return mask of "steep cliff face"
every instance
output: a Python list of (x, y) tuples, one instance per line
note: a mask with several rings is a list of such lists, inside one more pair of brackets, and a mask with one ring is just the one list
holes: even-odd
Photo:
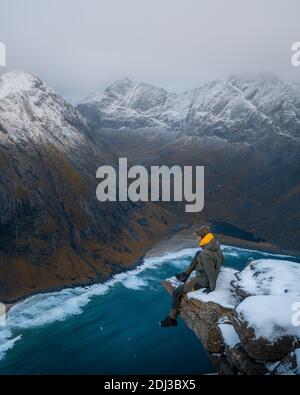
[(124, 202), (115, 204), (109, 202), (101, 204), (96, 200), (96, 171), (99, 166), (107, 162), (114, 164), (117, 158), (105, 147), (105, 142), (100, 139), (95, 143), (91, 131), (82, 117), (71, 105), (35, 76), (20, 72), (13, 72), (2, 75), (0, 81), (0, 301), (9, 303), (33, 293), (69, 286), (104, 280), (113, 273), (126, 269), (133, 263), (167, 230), (170, 219), (166, 213), (152, 205), (141, 205)]
[[(208, 294), (204, 294), (201, 290), (190, 293), (182, 298), (180, 315), (190, 329), (192, 329), (207, 351), (212, 362), (220, 374), (240, 374), (244, 375), (279, 374), (300, 374), (300, 323), (295, 314), (300, 301), (300, 265), (289, 261), (261, 260), (251, 262), (243, 271), (239, 272), (229, 268), (223, 268), (218, 278), (216, 290)], [(178, 284), (175, 277), (162, 282), (170, 294)]]

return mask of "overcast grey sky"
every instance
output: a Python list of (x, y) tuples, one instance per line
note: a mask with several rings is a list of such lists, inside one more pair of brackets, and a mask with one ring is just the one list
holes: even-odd
[(63, 95), (70, 98), (77, 99), (92, 91), (100, 90), (116, 79), (125, 76), (137, 81), (143, 81), (164, 87), (169, 90), (181, 92), (197, 86), (212, 79), (225, 77), (232, 73), (269, 72), (277, 74), (285, 79), (300, 81), (300, 68), (291, 67), (291, 44), (296, 41), (300, 41), (300, 0), (109, 0), (0, 0), (0, 40), (6, 44), (8, 68), (33, 72)]

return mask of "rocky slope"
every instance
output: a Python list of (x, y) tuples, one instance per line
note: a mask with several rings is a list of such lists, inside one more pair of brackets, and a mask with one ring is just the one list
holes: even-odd
[[(229, 268), (223, 268), (218, 278), (216, 290), (208, 294), (204, 294), (201, 290), (189, 293), (182, 300), (180, 315), (189, 328), (193, 330), (207, 351), (212, 362), (220, 374), (260, 375), (265, 374), (300, 374), (300, 328), (299, 315), (300, 289), (300, 268), (299, 264), (287, 261), (269, 260), (260, 260), (249, 263), (243, 271), (239, 272)], [(163, 282), (164, 287), (170, 292), (179, 284), (174, 277)]]
[(33, 293), (80, 284), (85, 284), (104, 280), (113, 273), (123, 270), (136, 261), (167, 230), (170, 217), (164, 210), (151, 205), (141, 205), (124, 202), (119, 204), (100, 204), (95, 197), (97, 182), (95, 175), (99, 165), (109, 162), (114, 164), (117, 159), (100, 138), (95, 145), (91, 131), (78, 111), (35, 76), (20, 72), (10, 72), (0, 77), (0, 282), (0, 301), (8, 303)]

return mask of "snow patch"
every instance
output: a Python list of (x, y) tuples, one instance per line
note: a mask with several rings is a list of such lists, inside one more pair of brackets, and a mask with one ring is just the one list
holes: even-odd
[(300, 326), (294, 326), (292, 320), (294, 312), (292, 308), (294, 303), (300, 303), (300, 295), (260, 295), (258, 296), (249, 296), (236, 307), (236, 312), (239, 318), (247, 323), (250, 327), (254, 329), (257, 338), (262, 337), (267, 338), (269, 342), (275, 341), (281, 337), (289, 335), (300, 339)]
[(0, 100), (11, 94), (16, 93), (24, 92), (32, 90), (37, 85), (44, 85), (38, 78), (33, 75), (29, 73), (25, 73), (21, 71), (14, 71), (3, 74), (0, 78)]
[(238, 280), (234, 281), (234, 285), (240, 288), (248, 295), (277, 295), (296, 294), (300, 294), (300, 267), (299, 263), (284, 260), (266, 259), (261, 259), (250, 263), (245, 269), (238, 274)]
[(234, 308), (239, 301), (238, 297), (235, 295), (234, 290), (231, 284), (232, 281), (236, 278), (235, 275), (237, 271), (231, 268), (222, 267), (220, 271), (217, 281), (215, 290), (206, 294), (201, 289), (196, 291), (190, 292), (188, 295), (189, 298), (196, 299), (205, 302), (213, 302), (218, 304), (226, 308)]
[(240, 340), (234, 328), (231, 324), (219, 324), (218, 326), (220, 330), (225, 344), (230, 348), (232, 348), (236, 346), (236, 345), (240, 343)]

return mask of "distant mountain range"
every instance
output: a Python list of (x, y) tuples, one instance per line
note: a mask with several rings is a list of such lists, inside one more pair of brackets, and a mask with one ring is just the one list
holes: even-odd
[(169, 93), (163, 89), (143, 83), (136, 83), (126, 78), (116, 82), (110, 86), (102, 93), (90, 94), (78, 108), (94, 125), (115, 128), (132, 128), (157, 127), (164, 131), (177, 130), (187, 135), (204, 136), (217, 136), (231, 141), (244, 142), (253, 142), (267, 134), (278, 133), (299, 140), (300, 136), (300, 89), (298, 85), (293, 85), (283, 82), (275, 77), (260, 77), (256, 78), (238, 77), (232, 77), (226, 80), (212, 82), (182, 94)]
[(300, 218), (300, 85), (285, 82), (274, 76), (260, 76), (233, 76), (225, 80), (217, 80), (182, 94), (169, 93), (163, 89), (146, 84), (133, 82), (127, 78), (117, 81), (100, 93), (90, 94), (77, 108), (85, 118), (96, 136), (101, 136), (120, 156), (125, 155), (135, 163), (152, 164), (200, 164), (205, 166), (205, 210), (195, 218), (199, 221), (203, 218), (231, 223), (275, 243), (283, 248), (299, 250)]
[[(221, 221), (237, 226), (285, 249), (300, 251), (300, 88), (273, 77), (232, 77), (224, 81), (216, 81), (182, 94), (171, 93), (144, 83), (135, 83), (126, 78), (109, 86), (103, 93), (90, 94), (76, 109), (34, 75), (15, 71), (0, 76), (0, 300), (9, 302), (37, 292), (105, 280), (112, 274), (130, 267), (149, 248), (167, 232), (172, 224), (183, 222)], [(180, 204), (140, 203), (123, 202), (100, 204), (96, 199), (96, 169), (103, 164), (116, 164), (120, 156), (127, 156), (131, 164), (158, 165), (205, 165), (205, 210), (198, 215), (186, 215)]]

